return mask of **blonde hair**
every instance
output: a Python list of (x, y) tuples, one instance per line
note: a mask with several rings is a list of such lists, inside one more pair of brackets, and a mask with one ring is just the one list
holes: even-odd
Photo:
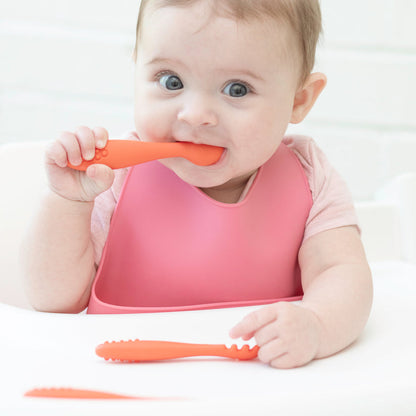
[[(304, 82), (313, 69), (315, 62), (315, 56), (316, 48), (322, 29), (321, 11), (320, 9), (319, 0), (209, 0), (212, 4), (213, 12), (219, 15), (235, 18), (237, 20), (246, 21), (267, 17), (289, 25), (296, 37), (302, 61), (300, 81)], [(146, 7), (151, 4), (154, 8), (171, 7), (185, 7), (203, 0), (141, 0), (136, 30), (136, 43), (133, 56), (136, 61), (138, 44), (140, 37), (140, 32), (143, 18)]]

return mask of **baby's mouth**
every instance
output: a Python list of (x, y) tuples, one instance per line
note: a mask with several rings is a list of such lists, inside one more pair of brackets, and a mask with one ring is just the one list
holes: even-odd
[(183, 139), (179, 137), (177, 138), (172, 137), (170, 142), (189, 145), (187, 152), (194, 153), (196, 158), (200, 159), (198, 162), (194, 162), (189, 157), (185, 158), (191, 161), (191, 162), (200, 166), (209, 167), (215, 167), (224, 159), (227, 149), (221, 146), (214, 144), (208, 142), (210, 141), (201, 141), (196, 138), (189, 140)]
[(170, 157), (181, 157), (186, 159), (195, 165), (204, 166), (204, 167), (216, 165), (221, 159), (225, 149), (222, 147), (204, 143), (197, 143), (190, 141), (172, 139), (168, 141), (164, 141), (165, 144), (164, 149), (169, 149)]

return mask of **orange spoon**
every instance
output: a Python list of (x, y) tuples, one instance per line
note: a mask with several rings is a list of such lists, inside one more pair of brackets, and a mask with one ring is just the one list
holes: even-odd
[(130, 341), (108, 342), (99, 345), (96, 349), (96, 354), (108, 360), (135, 361), (148, 361), (163, 360), (196, 356), (215, 356), (226, 357), (241, 360), (249, 360), (257, 357), (259, 347), (255, 346), (250, 349), (249, 345), (245, 345), (239, 350), (235, 344), (229, 348), (221, 344), (196, 344), (173, 342), (164, 341), (128, 340)]
[(216, 163), (219, 159), (224, 149), (222, 147), (186, 142), (143, 142), (131, 140), (109, 140), (105, 148), (101, 149), (96, 149), (95, 157), (91, 160), (83, 160), (81, 164), (76, 166), (71, 164), (67, 165), (73, 169), (84, 171), (92, 164), (104, 164), (114, 169), (122, 168), (154, 160), (175, 157), (182, 157), (187, 159), (196, 165), (205, 166)]
[(25, 393), (23, 397), (49, 398), (72, 399), (122, 399), (145, 400), (163, 400), (159, 398), (133, 396), (129, 396), (99, 391), (79, 389), (69, 388), (40, 388), (36, 389), (33, 389)]

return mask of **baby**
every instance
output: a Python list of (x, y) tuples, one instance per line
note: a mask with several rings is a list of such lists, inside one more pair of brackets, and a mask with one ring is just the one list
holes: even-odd
[(88, 307), (88, 313), (132, 313), (265, 304), (245, 317), (229, 331), (232, 338), (254, 339), (259, 346), (259, 359), (277, 368), (293, 368), (335, 353), (349, 345), (359, 336), (368, 318), (372, 301), (371, 275), (363, 249), (352, 202), (345, 185), (310, 137), (284, 135), (289, 123), (299, 123), (305, 118), (326, 84), (325, 75), (312, 72), (316, 45), (321, 28), (319, 0), (142, 0), (138, 22), (135, 55), (135, 132), (130, 135), (131, 140), (162, 142), (184, 141), (224, 147), (220, 161), (210, 166), (198, 166), (183, 158), (171, 158), (114, 171), (105, 165), (95, 164), (82, 173), (67, 167), (93, 158), (95, 149), (105, 147), (109, 135), (104, 128), (79, 127), (74, 133), (65, 132), (46, 150), (46, 168), (50, 191), (45, 197), (24, 243), (22, 260), (28, 296), (34, 308), (43, 311), (78, 313)]

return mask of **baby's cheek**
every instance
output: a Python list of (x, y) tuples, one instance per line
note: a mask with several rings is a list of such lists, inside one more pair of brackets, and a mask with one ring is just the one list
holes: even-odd
[(165, 141), (167, 136), (169, 136), (169, 129), (166, 123), (161, 122), (161, 117), (158, 117), (151, 113), (147, 110), (136, 110), (135, 117), (135, 125), (136, 131), (139, 137), (144, 141)]

